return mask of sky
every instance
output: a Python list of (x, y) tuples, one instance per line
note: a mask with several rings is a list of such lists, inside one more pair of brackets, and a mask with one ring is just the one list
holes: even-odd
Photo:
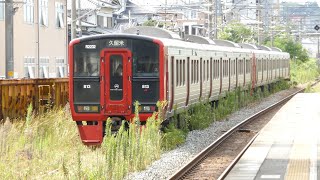
[(319, 6), (320, 4), (320, 0), (281, 0), (279, 1), (286, 2), (294, 2), (299, 3), (312, 2), (317, 2)]

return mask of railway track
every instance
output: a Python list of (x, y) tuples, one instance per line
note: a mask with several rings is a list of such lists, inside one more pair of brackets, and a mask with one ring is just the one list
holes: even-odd
[[(281, 107), (296, 94), (304, 91), (306, 89), (301, 89), (290, 95), (276, 103), (270, 106), (250, 117), (246, 119), (225, 133), (218, 139), (201, 152), (193, 159), (183, 167), (170, 177), (170, 179), (224, 179), (225, 177), (240, 158), (253, 141), (260, 131), (272, 118)], [(318, 79), (312, 86), (319, 82)]]

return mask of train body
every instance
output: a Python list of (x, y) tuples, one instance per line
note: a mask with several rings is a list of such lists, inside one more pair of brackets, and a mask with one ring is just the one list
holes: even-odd
[(281, 78), (289, 78), (289, 54), (284, 52), (270, 50), (260, 50), (252, 48), (246, 48), (194, 43), (180, 40), (128, 34), (115, 34), (92, 36), (73, 40), (69, 46), (69, 57), (70, 73), (69, 77), (70, 93), (69, 97), (73, 121), (77, 122), (81, 139), (86, 144), (102, 144), (105, 122), (109, 117), (116, 122), (122, 119), (131, 120), (134, 115), (134, 101), (140, 101), (139, 114), (141, 121), (146, 121), (157, 108), (156, 105), (157, 101), (167, 100), (168, 104), (166, 108), (166, 118), (171, 117), (175, 111), (180, 112), (202, 100), (217, 100), (220, 96), (224, 96), (227, 91), (233, 91), (236, 87), (259, 86), (275, 82)]

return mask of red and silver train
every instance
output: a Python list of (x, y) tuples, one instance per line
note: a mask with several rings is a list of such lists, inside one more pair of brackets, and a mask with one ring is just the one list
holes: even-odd
[(173, 38), (161, 38), (132, 34), (113, 34), (109, 35), (98, 35), (73, 40), (69, 45), (70, 85), (70, 92), (69, 97), (73, 121), (77, 122), (81, 139), (87, 145), (102, 144), (105, 122), (109, 116), (116, 123), (122, 119), (131, 120), (134, 115), (134, 102), (138, 100), (140, 104), (139, 111), (141, 121), (145, 121), (156, 109), (157, 101), (167, 100), (168, 104), (166, 108), (166, 118), (172, 116), (174, 111), (180, 112), (202, 100), (214, 100), (237, 87), (246, 87), (250, 85), (256, 87), (275, 82), (281, 78), (289, 78), (289, 54), (278, 50), (262, 46), (258, 47), (250, 44), (238, 44), (226, 41), (189, 42)]

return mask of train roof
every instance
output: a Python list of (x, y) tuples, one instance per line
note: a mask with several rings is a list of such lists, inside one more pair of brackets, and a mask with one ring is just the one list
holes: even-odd
[(215, 43), (214, 41), (208, 38), (194, 35), (184, 35), (184, 36), (185, 41), (201, 44), (210, 44), (214, 45)]
[(142, 35), (147, 36), (155, 37), (160, 38), (177, 39), (181, 40), (181, 37), (177, 34), (171, 31), (164, 29), (152, 27), (146, 26), (137, 26), (135, 27), (129, 28), (123, 31), (123, 33), (130, 34)]
[(231, 41), (225, 40), (216, 39), (212, 40), (214, 41), (216, 45), (222, 46), (233, 47), (238, 48), (242, 48), (236, 43)]
[[(269, 54), (282, 54), (286, 52), (277, 51), (265, 46), (255, 46), (261, 50), (254, 49), (255, 45), (250, 44), (238, 44), (230, 41), (218, 40), (213, 41), (215, 44), (209, 41), (206, 43), (201, 43), (198, 37), (198, 42), (195, 47), (195, 42), (191, 42), (183, 41), (180, 37), (178, 40), (177, 35), (169, 31), (162, 31), (163, 38), (157, 37), (141, 35), (133, 34), (133, 29), (131, 34), (126, 33), (110, 34), (105, 34), (89, 36), (76, 39), (81, 41), (79, 42), (86, 41), (97, 40), (107, 38), (119, 38), (134, 39), (143, 40), (147, 41), (154, 42), (154, 40), (160, 40), (165, 46), (170, 47), (193, 48), (201, 50), (215, 50), (223, 52), (254, 52), (258, 54), (268, 53)], [(207, 40), (206, 38), (201, 40)], [(171, 36), (168, 38), (166, 37)], [(155, 28), (158, 29), (160, 28)], [(143, 29), (138, 29), (141, 30)]]
[(258, 47), (256, 45), (247, 43), (237, 43), (243, 48), (258, 50)]

